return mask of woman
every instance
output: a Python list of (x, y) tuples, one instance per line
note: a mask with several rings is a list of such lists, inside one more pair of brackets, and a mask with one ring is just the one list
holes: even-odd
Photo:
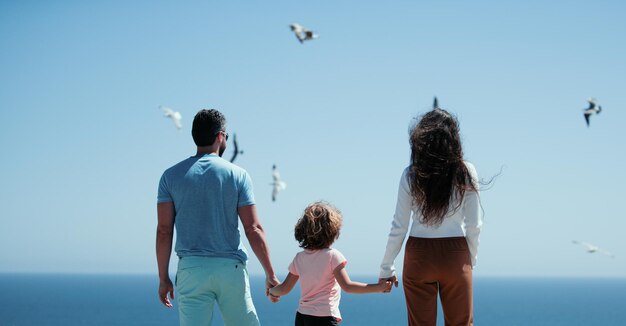
[(397, 283), (394, 263), (410, 226), (409, 238), (406, 244), (402, 279), (407, 305), (409, 325), (436, 325), (437, 294), (441, 299), (446, 325), (473, 325), (472, 288), (472, 269), (476, 262), (480, 230), (482, 221), (478, 190), (477, 174), (473, 165), (464, 161), (456, 118), (443, 109), (437, 108), (425, 114), (410, 133), (411, 163), (403, 172), (400, 182), (396, 209), (379, 277)]

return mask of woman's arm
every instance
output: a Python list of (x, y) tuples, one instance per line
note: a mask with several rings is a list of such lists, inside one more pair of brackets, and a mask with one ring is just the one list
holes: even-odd
[(299, 276), (289, 273), (285, 279), (282, 283), (274, 287), (269, 289), (269, 294), (275, 297), (279, 297), (288, 294), (293, 288), (297, 282), (299, 278)]
[(466, 241), (467, 241), (471, 257), (472, 266), (475, 266), (478, 254), (479, 238), (482, 225), (482, 209), (480, 201), (478, 177), (475, 167), (471, 163), (466, 163), (475, 187), (477, 191), (466, 191), (463, 206), (463, 212), (465, 219), (465, 223)]
[(408, 169), (405, 169), (401, 177), (399, 185), (396, 208), (384, 256), (381, 264), (381, 268), (379, 276), (380, 279), (386, 279), (393, 278), (395, 275), (394, 261), (400, 251), (408, 230), (410, 224), (410, 220), (413, 201), (409, 188), (407, 176)]
[(350, 280), (349, 276), (345, 268), (345, 263), (337, 266), (333, 272), (334, 275), (341, 288), (348, 293), (360, 294), (382, 292), (388, 292), (391, 290), (392, 282), (388, 281), (381, 282), (376, 284), (367, 284)]

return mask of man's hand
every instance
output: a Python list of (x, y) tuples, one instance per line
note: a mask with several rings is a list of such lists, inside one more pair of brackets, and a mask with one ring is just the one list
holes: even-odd
[[(168, 277), (166, 280), (162, 280), (160, 283), (158, 293), (159, 291), (159, 298), (163, 305), (164, 305), (169, 308), (172, 308), (172, 304), (170, 300), (170, 297), (173, 301), (174, 297), (174, 290), (173, 285), (170, 279)], [(169, 293), (169, 298), (168, 296)]]
[[(387, 278), (379, 278), (379, 283), (387, 282), (388, 281), (392, 283), (397, 289), (398, 285), (397, 277), (394, 274), (394, 276)], [(384, 293), (391, 292), (391, 288), (387, 291)]]
[(272, 276), (266, 276), (266, 295), (272, 303), (276, 303), (280, 300), (280, 296), (273, 295), (270, 290), (272, 288), (280, 284), (280, 283), (276, 276), (274, 275)]
[(275, 286), (280, 284), (280, 282), (276, 276), (277, 275), (273, 275), (271, 276), (266, 276), (266, 284), (265, 282), (266, 290), (266, 296), (270, 295), (269, 294), (269, 289), (274, 287)]
[(175, 210), (173, 202), (165, 202), (163, 203), (158, 203), (157, 208), (158, 222), (156, 236), (156, 252), (158, 269), (158, 273), (160, 281), (159, 289), (158, 291), (160, 301), (167, 307), (171, 309), (172, 305), (168, 296), (172, 299), (174, 298), (174, 291), (172, 283), (170, 279), (168, 270), (172, 248), (172, 245), (174, 230)]

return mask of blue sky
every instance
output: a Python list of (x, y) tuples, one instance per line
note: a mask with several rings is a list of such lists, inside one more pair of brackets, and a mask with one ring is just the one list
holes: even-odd
[[(335, 246), (347, 257), (351, 274), (377, 275), (395, 205), (398, 180), (409, 159), (408, 128), (411, 118), (428, 110), (436, 94), (441, 106), (456, 114), (460, 121), (466, 159), (474, 163), (482, 177), (487, 179), (504, 170), (482, 197), (486, 215), (476, 276), (626, 276), (626, 221), (623, 206), (625, 139), (620, 132), (625, 117), (626, 45), (624, 38), (626, 5), (618, 1), (532, 1), (512, 3), (497, 1), (396, 1), (390, 2), (346, 1), (249, 3), (206, 1), (58, 1), (4, 2), (0, 2), (0, 103), (4, 123), (0, 131), (0, 207), (0, 272), (156, 273), (154, 249), (156, 186), (163, 170), (196, 152), (189, 132), (193, 116), (200, 108), (217, 108), (226, 114), (229, 133), (236, 133), (244, 154), (235, 162), (250, 172), (254, 182), (257, 205), (269, 242), (276, 271), (283, 275), (297, 248), (292, 228), (307, 203), (322, 199), (334, 204), (344, 213), (344, 229)], [(320, 33), (318, 40), (300, 45), (287, 27), (295, 21)], [(276, 163), (289, 188), (271, 203), (271, 166)], [(582, 114), (588, 96), (597, 98), (604, 111), (586, 128)], [(575, 239), (592, 242), (614, 253), (616, 258), (588, 254), (570, 242)], [(179, 133), (158, 109), (159, 105), (169, 106), (183, 114), (183, 129)], [(251, 274), (262, 273), (256, 258), (250, 259)]]

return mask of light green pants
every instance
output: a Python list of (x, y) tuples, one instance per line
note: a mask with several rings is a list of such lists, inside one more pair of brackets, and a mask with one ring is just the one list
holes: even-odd
[(176, 288), (180, 322), (180, 326), (190, 326), (211, 325), (214, 304), (217, 303), (226, 326), (255, 326), (260, 325), (250, 293), (249, 279), (246, 265), (237, 260), (222, 258), (192, 256), (181, 258), (178, 264), (178, 269), (176, 277)]

